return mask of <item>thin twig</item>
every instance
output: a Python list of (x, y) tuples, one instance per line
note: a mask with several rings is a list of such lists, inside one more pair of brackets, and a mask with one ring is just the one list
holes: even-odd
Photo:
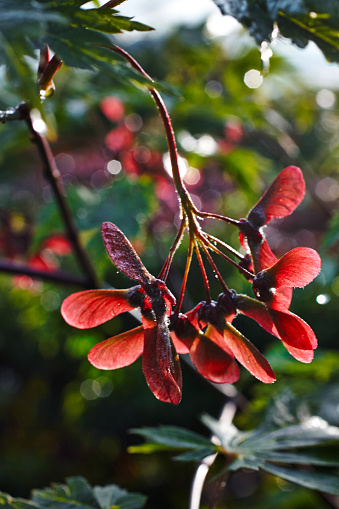
[(43, 166), (44, 175), (46, 179), (50, 184), (63, 221), (68, 239), (72, 246), (79, 263), (83, 270), (86, 277), (88, 288), (97, 288), (97, 283), (96, 274), (88, 256), (81, 244), (75, 222), (66, 200), (64, 190), (59, 171), (56, 165), (51, 149), (46, 139), (34, 129), (28, 106), (26, 103), (21, 103), (18, 108), (22, 115), (22, 119), (25, 120), (32, 137), (32, 142), (36, 143)]
[(213, 243), (214, 242), (219, 244), (235, 256), (241, 260), (245, 259), (244, 258), (239, 252), (227, 244), (216, 237), (205, 232), (204, 233), (204, 234), (209, 241)]
[(191, 236), (190, 237), (188, 251), (185, 269), (180, 292), (179, 297), (176, 304), (175, 310), (175, 314), (178, 315), (180, 311), (182, 304), (186, 287), (189, 271), (192, 259), (193, 249), (193, 242)]

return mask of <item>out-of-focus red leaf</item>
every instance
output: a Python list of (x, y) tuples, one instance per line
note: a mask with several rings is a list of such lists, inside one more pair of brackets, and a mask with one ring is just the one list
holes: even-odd
[(45, 256), (41, 253), (35, 255), (29, 260), (28, 265), (33, 268), (37, 270), (47, 271), (52, 271), (57, 268), (57, 266), (54, 260)]
[(108, 148), (114, 152), (118, 152), (129, 149), (131, 147), (133, 140), (133, 135), (129, 129), (124, 125), (120, 125), (120, 126), (112, 130), (106, 135), (105, 139), (105, 143)]
[(182, 378), (179, 358), (172, 343), (169, 331), (164, 321), (159, 323), (153, 328), (146, 327), (144, 333), (145, 336), (143, 358), (143, 369), (146, 380), (155, 397), (161, 401), (172, 403), (176, 405), (181, 401), (182, 385)]
[(90, 351), (88, 355), (89, 362), (98, 369), (111, 370), (121, 368), (131, 364), (142, 354), (144, 346), (144, 331), (142, 325), (136, 328), (101, 342), (93, 347)]
[(72, 294), (65, 299), (61, 307), (61, 313), (66, 322), (70, 325), (82, 329), (91, 328), (101, 324), (113, 318), (121, 313), (129, 311), (134, 308), (129, 303), (127, 299), (128, 290), (88, 290)]
[(289, 166), (282, 171), (276, 178), (255, 206), (252, 208), (247, 217), (252, 224), (260, 227), (267, 223), (273, 218), (285, 217), (293, 212), (303, 199), (305, 192), (305, 182), (301, 170), (295, 166)]
[(110, 120), (114, 122), (118, 122), (124, 118), (125, 112), (124, 106), (122, 102), (118, 97), (108, 96), (101, 100), (100, 105), (102, 111), (106, 117)]
[(115, 266), (123, 273), (130, 278), (142, 285), (147, 285), (154, 281), (155, 279), (148, 271), (145, 267), (129, 241), (120, 229), (115, 225), (109, 222), (102, 223), (101, 229), (104, 242), (107, 251)]
[(49, 249), (59, 256), (65, 256), (71, 253), (72, 252), (72, 248), (70, 242), (62, 235), (54, 235), (46, 239), (44, 243), (44, 247)]

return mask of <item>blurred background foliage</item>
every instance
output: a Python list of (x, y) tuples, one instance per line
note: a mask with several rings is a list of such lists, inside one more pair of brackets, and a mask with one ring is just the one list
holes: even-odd
[[(4, 273), (0, 275), (1, 302), (0, 359), (0, 489), (16, 496), (27, 496), (30, 490), (73, 475), (83, 475), (93, 484), (115, 483), (148, 496), (147, 508), (187, 508), (193, 465), (175, 463), (166, 455), (141, 456), (127, 454), (126, 447), (138, 440), (127, 432), (131, 428), (164, 424), (179, 425), (209, 435), (198, 419), (203, 412), (217, 417), (228, 397), (237, 397), (242, 404), (235, 423), (244, 430), (259, 422), (269, 399), (289, 387), (299, 398), (319, 397), (326, 420), (338, 426), (338, 363), (339, 239), (338, 124), (338, 90), (327, 87), (318, 88), (308, 81), (283, 57), (273, 53), (268, 74), (261, 76), (262, 64), (258, 48), (240, 31), (228, 37), (210, 37), (205, 24), (194, 27), (180, 27), (165, 36), (139, 40), (126, 47), (151, 76), (173, 88), (177, 94), (165, 97), (174, 125), (186, 183), (195, 203), (202, 209), (236, 218), (244, 217), (279, 171), (291, 163), (302, 167), (307, 185), (306, 199), (291, 217), (270, 223), (267, 235), (273, 251), (279, 256), (295, 246), (308, 246), (319, 250), (323, 260), (322, 273), (312, 285), (295, 292), (291, 310), (310, 323), (320, 341), (313, 364), (303, 366), (289, 356), (275, 339), (244, 317), (237, 318), (237, 327), (267, 355), (279, 379), (272, 387), (260, 383), (243, 370), (236, 386), (219, 389), (200, 378), (189, 365), (183, 364), (184, 391), (182, 403), (177, 407), (158, 402), (147, 388), (139, 361), (122, 371), (100, 372), (89, 364), (85, 355), (94, 344), (132, 326), (134, 318), (124, 315), (94, 330), (80, 331), (65, 325), (59, 311), (62, 300), (80, 287), (67, 287)], [(130, 239), (150, 272), (158, 274), (178, 227), (179, 210), (168, 166), (167, 149), (163, 130), (151, 97), (143, 89), (114, 80), (110, 74), (62, 67), (55, 76), (56, 92), (44, 102), (43, 118), (37, 109), (32, 112), (35, 120), (50, 142), (81, 237), (102, 282), (121, 288), (130, 286), (130, 281), (116, 271), (105, 252), (99, 230), (102, 221), (114, 221)], [(63, 227), (48, 184), (43, 179), (40, 160), (24, 126), (13, 122), (0, 127), (1, 204), (0, 209), (0, 251), (3, 258), (50, 270), (58, 267), (78, 274), (78, 269), (63, 236)], [(318, 494), (260, 473), (240, 471), (232, 475), (216, 507), (251, 508), (274, 506), (280, 509), (325, 508), (329, 503)], [(193, 263), (183, 310), (205, 297), (197, 264)], [(184, 268), (186, 245), (184, 241), (174, 260), (169, 279), (169, 288), (177, 295)], [(223, 222), (206, 222), (208, 231), (238, 248), (237, 232)], [(1, 81), (0, 109), (18, 105), (21, 99), (11, 82)], [(240, 292), (250, 288), (236, 271), (220, 261), (226, 283)], [(217, 483), (211, 475), (206, 487), (206, 503), (213, 495)], [(219, 289), (211, 278), (212, 293), (216, 299)]]

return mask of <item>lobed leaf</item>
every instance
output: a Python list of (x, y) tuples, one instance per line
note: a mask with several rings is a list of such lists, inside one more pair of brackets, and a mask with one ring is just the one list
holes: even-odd
[(42, 490), (33, 490), (32, 497), (33, 502), (43, 508), (50, 509), (54, 508), (63, 509), (100, 509), (100, 507), (96, 500), (92, 489), (88, 483), (84, 478), (79, 476), (67, 479), (67, 485), (54, 484), (51, 488), (46, 488)]
[[(112, 485), (91, 487), (85, 478), (79, 476), (66, 479), (67, 485), (55, 484), (52, 487), (41, 490), (33, 490), (32, 499), (36, 505), (32, 504), (31, 509), (38, 508), (78, 509), (109, 509), (113, 507), (119, 507), (119, 509), (140, 509), (145, 506), (146, 497), (137, 493), (129, 493), (125, 490), (115, 485)], [(29, 507), (23, 509), (29, 509)]]
[(312, 472), (299, 470), (275, 465), (265, 462), (261, 468), (267, 472), (293, 483), (303, 486), (307, 488), (319, 491), (336, 495), (339, 495), (339, 477), (336, 475), (330, 474), (326, 472)]
[(215, 451), (215, 446), (211, 443), (209, 439), (195, 432), (182, 428), (174, 426), (161, 426), (159, 427), (151, 427), (132, 429), (131, 432), (142, 436), (152, 444), (160, 444), (170, 448), (179, 449), (211, 448), (213, 446)]
[(116, 485), (110, 485), (102, 487), (100, 486), (95, 486), (93, 489), (96, 498), (101, 508), (102, 509), (110, 509), (113, 507), (119, 507), (119, 509), (140, 509), (145, 506), (146, 501), (146, 497), (138, 493), (128, 493), (127, 490), (123, 489)]
[(174, 457), (175, 460), (180, 461), (192, 461), (199, 462), (203, 460), (209, 456), (216, 455), (215, 446), (213, 448), (213, 444), (210, 444), (210, 447), (202, 448), (196, 450), (192, 450), (181, 454)]
[(299, 450), (291, 452), (277, 452), (279, 451), (268, 452), (263, 455), (266, 461), (280, 463), (307, 465), (330, 467), (330, 466), (337, 467), (339, 466), (339, 455), (338, 446), (334, 447), (330, 445), (328, 447), (311, 449), (312, 450)]
[(1, 0), (0, 5), (0, 64), (5, 64), (8, 69), (16, 69), (15, 80), (10, 75), (8, 79), (19, 84), (24, 93), (20, 93), (23, 99), (32, 101), (37, 96), (36, 89), (36, 75), (22, 57), (26, 55), (36, 59), (36, 51), (46, 44), (63, 60), (65, 64), (73, 67), (92, 70), (97, 69), (104, 70), (112, 76), (126, 84), (126, 80), (134, 84), (144, 85), (148, 80), (134, 70), (124, 61), (102, 46), (112, 44), (111, 34), (117, 34), (123, 31), (142, 30), (152, 30), (148, 26), (123, 16), (110, 8), (99, 9), (81, 9), (85, 1), (25, 0)]
[(261, 2), (253, 2), (249, 0), (213, 0), (224, 14), (233, 16), (248, 29), (250, 35), (254, 37), (258, 45), (264, 40), (270, 41), (274, 26), (277, 22), (282, 35), (291, 39), (294, 44), (301, 48), (305, 47), (309, 41), (314, 41), (322, 51), (329, 61), (339, 62), (339, 53), (338, 6), (336, 0), (328, 0), (320, 2), (316, 0), (265, 0)]
[(39, 506), (32, 502), (19, 498), (14, 498), (7, 494), (3, 492), (0, 492), (0, 504), (3, 509), (39, 509)]
[(324, 420), (315, 417), (297, 424), (293, 424), (267, 431), (263, 428), (259, 428), (257, 431), (252, 433), (238, 448), (239, 452), (246, 452), (249, 454), (258, 453), (256, 454), (270, 453), (273, 451), (279, 451), (314, 447), (328, 443), (329, 447), (333, 444), (338, 445), (339, 439), (339, 429), (333, 426), (329, 426)]
[(131, 31), (135, 30), (140, 31), (150, 31), (154, 29), (141, 23), (132, 20), (132, 18), (119, 15), (117, 12), (109, 8), (103, 8), (99, 9), (87, 9), (85, 10), (81, 9), (74, 12), (72, 19), (78, 26), (82, 26), (85, 28), (89, 28), (110, 34), (115, 34), (120, 33), (123, 31)]

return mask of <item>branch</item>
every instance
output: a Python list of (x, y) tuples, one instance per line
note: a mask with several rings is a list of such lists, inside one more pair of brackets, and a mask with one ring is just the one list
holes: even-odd
[(49, 272), (32, 268), (24, 264), (20, 264), (7, 260), (0, 260), (0, 272), (6, 272), (11, 274), (22, 275), (30, 277), (37, 279), (41, 279), (53, 282), (62, 284), (77, 285), (87, 288), (88, 287), (88, 283), (87, 279), (79, 277), (67, 272), (61, 271), (53, 271)]
[(86, 276), (87, 284), (87, 288), (96, 288), (97, 284), (95, 271), (86, 252), (80, 242), (77, 228), (70, 209), (66, 200), (64, 190), (59, 171), (57, 167), (51, 150), (47, 140), (34, 129), (28, 106), (26, 103), (21, 103), (17, 108), (21, 113), (21, 117), (26, 123), (31, 134), (32, 143), (36, 143), (41, 160), (42, 159), (44, 176), (51, 186), (63, 221), (65, 226), (67, 237), (73, 247), (74, 252)]

